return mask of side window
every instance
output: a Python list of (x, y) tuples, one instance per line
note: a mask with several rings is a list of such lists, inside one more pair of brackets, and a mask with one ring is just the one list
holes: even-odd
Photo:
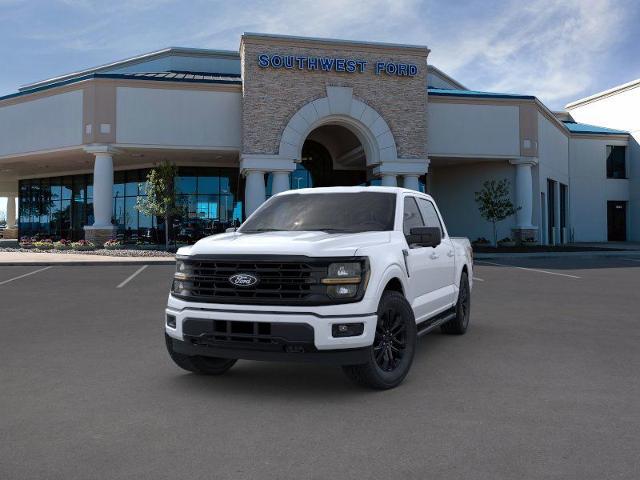
[(403, 231), (404, 235), (410, 235), (410, 228), (425, 226), (423, 220), (422, 216), (419, 210), (414, 197), (405, 197), (404, 202), (403, 225)]
[(418, 197), (418, 202), (422, 216), (424, 219), (426, 227), (435, 227), (439, 228), (442, 236), (444, 236), (444, 232), (438, 215), (433, 204), (429, 201)]

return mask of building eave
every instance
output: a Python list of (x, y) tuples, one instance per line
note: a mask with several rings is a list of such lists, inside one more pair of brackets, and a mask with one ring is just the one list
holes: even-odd
[(24, 97), (45, 91), (97, 79), (129, 80), (140, 81), (188, 84), (233, 85), (240, 87), (242, 84), (241, 78), (233, 79), (217, 79), (213, 80), (207, 79), (187, 79), (165, 78), (152, 78), (131, 74), (89, 73), (88, 74), (48, 84), (0, 97), (0, 102), (7, 100)]

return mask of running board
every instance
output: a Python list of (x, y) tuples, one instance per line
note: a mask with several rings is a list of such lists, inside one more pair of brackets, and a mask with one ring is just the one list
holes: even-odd
[(439, 314), (431, 319), (426, 320), (417, 325), (417, 335), (420, 336), (426, 335), (428, 333), (439, 326), (455, 318), (456, 314), (455, 308), (453, 308)]

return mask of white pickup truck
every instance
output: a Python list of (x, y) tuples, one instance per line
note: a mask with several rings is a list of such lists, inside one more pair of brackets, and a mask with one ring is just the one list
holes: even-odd
[(407, 375), (413, 360), (417, 338), (438, 326), (447, 334), (464, 334), (468, 327), (473, 263), (469, 240), (450, 238), (437, 208), (431, 196), (407, 189), (387, 187), (331, 187), (287, 191), (271, 197), (235, 231), (204, 238), (192, 246), (178, 249), (176, 270), (166, 310), (166, 345), (171, 357), (177, 365), (191, 372), (214, 375), (226, 372), (238, 359), (304, 361), (340, 365), (351, 379), (366, 386), (381, 389), (396, 387)]

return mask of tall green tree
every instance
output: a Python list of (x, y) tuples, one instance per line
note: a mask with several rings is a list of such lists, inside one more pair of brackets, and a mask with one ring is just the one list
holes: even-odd
[(165, 247), (168, 251), (169, 245), (169, 221), (171, 217), (182, 213), (182, 209), (177, 200), (177, 194), (174, 179), (178, 173), (177, 167), (173, 164), (167, 161), (163, 161), (157, 166), (150, 170), (146, 179), (146, 184), (141, 184), (141, 189), (145, 190), (146, 196), (139, 196), (137, 199), (136, 209), (145, 215), (163, 217), (164, 219), (165, 241)]
[(497, 246), (497, 223), (515, 214), (521, 207), (515, 207), (511, 201), (509, 183), (507, 179), (503, 179), (499, 181), (492, 180), (483, 182), (483, 187), (479, 192), (475, 192), (475, 200), (478, 205), (479, 212), (484, 219), (492, 223), (493, 231), (493, 245)]

